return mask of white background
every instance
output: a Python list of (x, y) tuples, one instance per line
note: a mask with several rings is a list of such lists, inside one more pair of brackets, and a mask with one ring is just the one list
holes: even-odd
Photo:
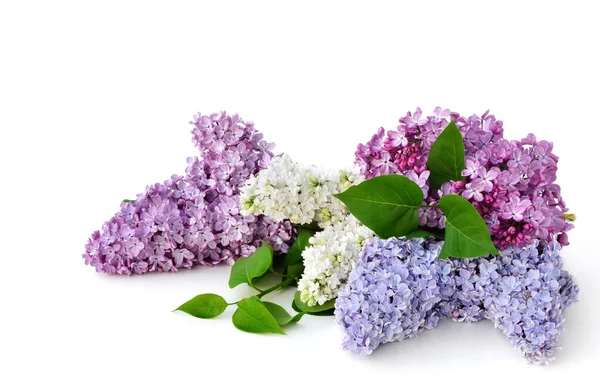
[[(234, 2), (2, 1), (0, 7), (0, 111), (1, 231), (0, 380), (157, 381), (230, 379), (287, 381), (304, 380), (377, 380), (381, 377), (422, 380), (583, 380), (586, 373), (595, 373), (600, 357), (600, 255), (598, 247), (598, 150), (599, 106), (598, 11), (591, 2), (426, 2), (304, 2), (293, 4), (285, 2)], [(400, 116), (420, 105), (428, 113), (438, 105), (466, 114), (482, 113), (488, 108), (505, 123), (505, 136), (517, 139), (531, 132), (554, 143), (559, 158), (559, 180), (566, 202), (579, 218), (563, 260), (581, 286), (580, 302), (566, 311), (566, 328), (556, 362), (547, 368), (528, 365), (489, 321), (469, 325), (447, 322), (415, 339), (382, 347), (369, 357), (360, 358), (340, 350), (341, 335), (332, 318), (306, 317), (285, 336), (245, 334), (232, 328), (229, 311), (213, 321), (202, 321), (170, 310), (200, 292), (217, 292), (232, 300), (248, 292), (227, 289), (228, 267), (200, 268), (175, 274), (151, 274), (140, 277), (113, 277), (97, 274), (80, 259), (88, 236), (119, 209), (119, 202), (145, 190), (145, 186), (184, 172), (187, 156), (195, 155), (188, 124), (194, 113), (227, 110), (254, 122), (268, 139), (297, 160), (335, 167), (351, 165), (356, 144), (367, 141), (379, 126), (394, 128)], [(290, 292), (273, 296), (274, 301), (288, 304)]]

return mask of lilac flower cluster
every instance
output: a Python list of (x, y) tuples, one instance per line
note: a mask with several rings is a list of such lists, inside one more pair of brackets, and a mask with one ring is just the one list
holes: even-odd
[(499, 256), (471, 259), (438, 260), (443, 243), (430, 239), (415, 239), (393, 238), (386, 240), (375, 239), (366, 244), (345, 288), (341, 291), (336, 302), (336, 320), (344, 329), (343, 347), (357, 354), (368, 355), (381, 344), (415, 337), (420, 330), (435, 328), (440, 318), (447, 317), (459, 322), (473, 322), (485, 318), (490, 319), (522, 353), (527, 360), (536, 364), (549, 363), (553, 358), (559, 332), (563, 329), (562, 310), (577, 300), (578, 289), (570, 274), (563, 270), (559, 254), (560, 246), (555, 240), (543, 246), (536, 240), (522, 248), (510, 246)]
[[(552, 143), (538, 140), (531, 134), (519, 141), (509, 141), (503, 138), (503, 123), (487, 112), (480, 116), (474, 115), (467, 117), (437, 107), (432, 116), (423, 117), (420, 109), (401, 118), (398, 128), (387, 132), (381, 127), (366, 145), (360, 144), (356, 152), (356, 161), (365, 177), (369, 178), (380, 175), (396, 173), (404, 175), (419, 184), (426, 196), (425, 205), (435, 205), (444, 194), (460, 194), (474, 205), (486, 221), (495, 245), (502, 250), (510, 245), (523, 246), (537, 239), (550, 241), (552, 236), (556, 235), (561, 245), (568, 245), (568, 238), (566, 232), (573, 227), (565, 218), (567, 209), (560, 193), (560, 187), (555, 183), (558, 157), (552, 153)], [(430, 189), (428, 180), (427, 159), (431, 146), (450, 121), (454, 120), (464, 139), (466, 168), (462, 173), (464, 180), (447, 182), (438, 190)], [(419, 209), (420, 225), (426, 227), (444, 228), (445, 219), (438, 208)]]
[(173, 175), (170, 180), (147, 187), (146, 192), (138, 195), (135, 201), (122, 203), (120, 211), (102, 226), (102, 230), (93, 233), (87, 244), (84, 260), (98, 271), (111, 274), (140, 274), (151, 271), (176, 271), (181, 268), (188, 268), (196, 264), (209, 265), (225, 262), (232, 264), (237, 258), (250, 256), (264, 239), (277, 251), (286, 253), (295, 233), (289, 221), (276, 223), (263, 216), (240, 215), (239, 198), (240, 188), (250, 177), (266, 167), (273, 155), (271, 149), (275, 146), (264, 141), (251, 122), (245, 122), (237, 115), (229, 116), (223, 112), (210, 115), (197, 115), (194, 120), (193, 141), (200, 151), (200, 157), (189, 158), (185, 176)]

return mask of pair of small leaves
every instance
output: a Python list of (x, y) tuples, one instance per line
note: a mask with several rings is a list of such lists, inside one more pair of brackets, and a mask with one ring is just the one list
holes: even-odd
[(234, 288), (239, 285), (244, 283), (253, 286), (264, 275), (268, 272), (272, 265), (273, 261), (273, 248), (265, 242), (263, 242), (262, 246), (256, 249), (256, 251), (250, 256), (246, 258), (241, 258), (236, 261), (232, 267), (230, 274), (229, 285), (230, 288)]
[[(355, 217), (382, 238), (406, 236), (413, 237), (439, 236), (439, 233), (417, 230), (419, 224), (418, 220), (417, 211), (423, 200), (423, 193), (419, 186), (404, 176), (398, 175), (385, 175), (370, 179), (350, 188), (343, 193), (336, 195), (348, 208)], [(446, 217), (446, 227), (444, 237), (445, 243), (440, 258), (453, 257), (469, 258), (498, 253), (492, 242), (487, 226), (478, 212), (468, 201), (458, 195), (446, 195), (441, 198), (439, 205)]]
[[(299, 321), (305, 313), (300, 313), (292, 316), (282, 307), (274, 303), (268, 302), (263, 302), (256, 296), (240, 300), (236, 305), (238, 306), (232, 317), (232, 321), (235, 327), (243, 331), (254, 333), (268, 333), (285, 334), (282, 327)], [(208, 293), (196, 296), (176, 309), (189, 314), (195, 317), (207, 319), (216, 317), (223, 313), (229, 304), (220, 296)]]
[[(274, 303), (261, 301), (259, 296), (268, 293), (265, 291), (258, 295), (243, 299), (236, 303), (237, 308), (232, 317), (232, 321), (235, 327), (243, 331), (254, 333), (270, 333), (285, 334), (282, 327), (299, 321), (306, 312), (300, 312), (292, 317), (283, 307)], [(266, 276), (273, 266), (273, 248), (264, 242), (250, 257), (239, 259), (232, 267), (229, 282), (229, 287), (233, 288), (241, 284), (252, 286)], [(213, 318), (223, 313), (229, 304), (219, 295), (209, 293), (196, 296), (176, 309), (182, 311), (199, 318)], [(298, 279), (304, 270), (301, 253), (309, 244), (308, 240), (315, 232), (301, 227), (297, 240), (292, 247), (292, 256), (284, 258), (285, 272), (283, 285), (289, 285), (291, 278)], [(275, 290), (276, 286), (268, 290)]]

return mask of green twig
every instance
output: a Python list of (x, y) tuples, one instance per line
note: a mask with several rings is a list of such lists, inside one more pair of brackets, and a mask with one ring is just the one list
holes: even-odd
[(260, 298), (272, 292), (283, 288), (291, 284), (297, 280), (294, 278), (290, 278), (272, 287), (260, 292), (256, 297)]
[(252, 288), (260, 293), (263, 293), (264, 291), (260, 289), (253, 285), (254, 284), (249, 283), (248, 285)]

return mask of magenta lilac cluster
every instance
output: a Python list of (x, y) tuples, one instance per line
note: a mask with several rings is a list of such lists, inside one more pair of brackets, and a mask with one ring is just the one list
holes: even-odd
[(336, 319), (345, 331), (343, 347), (357, 354), (368, 355), (381, 344), (415, 337), (420, 330), (434, 328), (441, 318), (447, 317), (460, 322), (473, 322), (485, 318), (491, 320), (521, 352), (528, 361), (538, 364), (549, 363), (553, 358), (559, 332), (563, 329), (563, 309), (576, 301), (578, 289), (570, 274), (563, 270), (559, 254), (560, 246), (555, 240), (544, 245), (536, 240), (522, 248), (511, 246), (506, 248), (500, 256), (470, 259), (438, 260), (443, 243), (430, 239), (415, 239), (393, 238), (386, 240), (375, 239), (366, 244), (346, 286), (336, 300)]
[[(356, 152), (356, 162), (360, 167), (362, 174), (368, 178), (388, 174), (403, 174), (420, 185), (426, 195), (426, 205), (435, 205), (444, 194), (460, 194), (474, 205), (486, 221), (495, 245), (502, 250), (511, 245), (524, 246), (537, 239), (549, 241), (554, 234), (562, 246), (568, 244), (567, 232), (573, 226), (563, 217), (567, 210), (560, 193), (560, 187), (555, 183), (558, 157), (552, 153), (552, 143), (543, 140), (539, 141), (531, 134), (519, 141), (509, 141), (503, 137), (502, 122), (486, 112), (481, 116), (474, 115), (467, 117), (437, 107), (432, 116), (424, 117), (420, 109), (400, 119), (400, 125), (394, 130), (386, 131), (381, 127), (366, 145), (360, 144)], [(427, 157), (432, 144), (452, 119), (463, 136), (465, 147), (465, 169), (462, 173), (464, 180), (446, 182), (439, 190), (430, 189), (428, 180), (430, 174), (427, 168)], [(425, 227), (444, 228), (445, 219), (438, 208), (419, 209), (420, 225)]]
[(189, 268), (196, 264), (209, 265), (225, 262), (232, 264), (237, 258), (250, 256), (264, 239), (279, 252), (286, 252), (294, 238), (294, 231), (290, 222), (275, 223), (263, 216), (242, 216), (239, 212), (239, 189), (250, 176), (265, 168), (273, 155), (271, 151), (274, 145), (266, 142), (250, 122), (245, 122), (237, 115), (230, 116), (223, 112), (210, 115), (197, 115), (194, 120), (193, 141), (200, 151), (200, 157), (189, 158), (185, 176), (174, 175), (167, 181), (147, 187), (146, 192), (138, 195), (135, 201), (122, 203), (120, 211), (102, 226), (102, 230), (93, 233), (87, 244), (84, 260), (98, 271), (111, 274), (140, 274), (151, 271), (176, 271), (181, 268)]

